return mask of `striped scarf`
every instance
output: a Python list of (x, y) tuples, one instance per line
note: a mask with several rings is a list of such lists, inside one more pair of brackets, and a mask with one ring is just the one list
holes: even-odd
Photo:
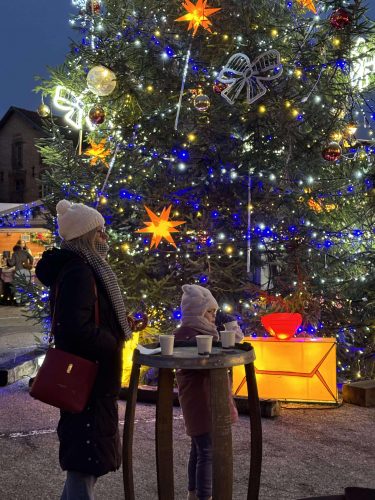
[(68, 241), (62, 241), (61, 248), (71, 251), (83, 258), (88, 263), (103, 286), (109, 298), (117, 319), (122, 331), (124, 339), (127, 340), (132, 337), (132, 332), (129, 325), (123, 299), (115, 273), (112, 270), (105, 258), (109, 248), (106, 243), (96, 243), (98, 254), (93, 252), (88, 249), (76, 248), (72, 242)]

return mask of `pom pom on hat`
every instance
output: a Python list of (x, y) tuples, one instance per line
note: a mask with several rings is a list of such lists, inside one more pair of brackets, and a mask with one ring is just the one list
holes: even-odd
[(207, 310), (212, 309), (218, 309), (219, 307), (217, 302), (209, 290), (205, 288), (198, 285), (186, 285), (188, 284), (182, 286), (183, 294), (181, 302), (181, 308), (182, 316), (202, 316)]
[(72, 203), (65, 199), (58, 202), (56, 206), (59, 234), (64, 240), (68, 241), (83, 235), (98, 227), (104, 227), (105, 221), (102, 215), (95, 209), (80, 203)]

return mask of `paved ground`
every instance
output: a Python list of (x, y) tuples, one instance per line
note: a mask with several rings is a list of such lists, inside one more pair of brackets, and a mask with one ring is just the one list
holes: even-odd
[(26, 352), (32, 351), (36, 345), (36, 336), (40, 336), (40, 329), (39, 325), (35, 325), (31, 320), (26, 321), (21, 308), (5, 306), (0, 305), (0, 364)]
[[(280, 416), (274, 420), (262, 419), (264, 446), (262, 478), (260, 500), (293, 500), (315, 495), (342, 493), (345, 486), (361, 486), (375, 488), (375, 408), (368, 409), (346, 404), (338, 408), (295, 405), (284, 405)], [(58, 410), (33, 400), (28, 394), (28, 380), (24, 380), (0, 390), (0, 500), (58, 500), (65, 476), (60, 470), (57, 462), (58, 444), (55, 429), (58, 417)], [(154, 443), (155, 408), (151, 405), (138, 404), (136, 416), (134, 452), (134, 468), (136, 498), (140, 500), (157, 500)], [(245, 500), (247, 487), (249, 444), (250, 435), (248, 418), (243, 415), (233, 429), (235, 468), (234, 500)], [(8, 348), (22, 349), (23, 345), (33, 345), (31, 328), (23, 323), (16, 308), (0, 308), (0, 353)], [(180, 409), (176, 408), (174, 412), (174, 464), (176, 500), (186, 499), (185, 473), (189, 442), (185, 434)], [(123, 500), (121, 471), (104, 477), (98, 482), (96, 500)], [(120, 427), (124, 414), (125, 402), (120, 402)], [(10, 329), (6, 334), (6, 323)], [(16, 333), (12, 334), (13, 326)]]

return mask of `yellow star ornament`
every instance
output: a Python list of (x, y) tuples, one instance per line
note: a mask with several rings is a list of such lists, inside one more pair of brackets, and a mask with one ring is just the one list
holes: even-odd
[(164, 207), (160, 216), (157, 215), (153, 212), (146, 206), (145, 207), (150, 219), (150, 221), (143, 222), (147, 227), (138, 230), (135, 232), (144, 233), (153, 233), (150, 248), (151, 250), (153, 247), (157, 248), (162, 238), (164, 238), (171, 244), (176, 248), (177, 248), (173, 238), (170, 233), (180, 232), (176, 229), (174, 229), (178, 226), (185, 223), (187, 221), (169, 221), (169, 216), (172, 206), (171, 204), (169, 207)]
[(193, 30), (193, 35), (194, 37), (200, 25), (201, 26), (211, 33), (211, 28), (212, 22), (208, 18), (213, 14), (221, 10), (221, 8), (210, 8), (207, 4), (207, 0), (197, 0), (197, 3), (195, 5), (189, 0), (185, 0), (182, 5), (188, 13), (174, 21), (178, 22), (185, 21), (189, 22), (188, 30)]
[(87, 156), (91, 156), (90, 163), (91, 165), (95, 165), (100, 161), (108, 167), (108, 163), (106, 159), (111, 153), (110, 149), (106, 149), (106, 140), (104, 139), (98, 143), (92, 142), (90, 143), (91, 147), (85, 150), (84, 154)]
[(314, 4), (313, 0), (297, 0), (298, 2), (301, 6), (306, 8), (315, 14), (317, 14), (317, 11)]

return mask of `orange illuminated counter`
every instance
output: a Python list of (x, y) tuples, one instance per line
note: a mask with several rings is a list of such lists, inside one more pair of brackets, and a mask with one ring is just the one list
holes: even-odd
[[(338, 403), (336, 373), (336, 338), (293, 338), (281, 341), (273, 337), (245, 337), (244, 342), (251, 343), (255, 350), (256, 359), (254, 363), (259, 396), (263, 399), (273, 399), (289, 401)], [(247, 396), (246, 380), (243, 366), (233, 367), (233, 394), (239, 396)]]

